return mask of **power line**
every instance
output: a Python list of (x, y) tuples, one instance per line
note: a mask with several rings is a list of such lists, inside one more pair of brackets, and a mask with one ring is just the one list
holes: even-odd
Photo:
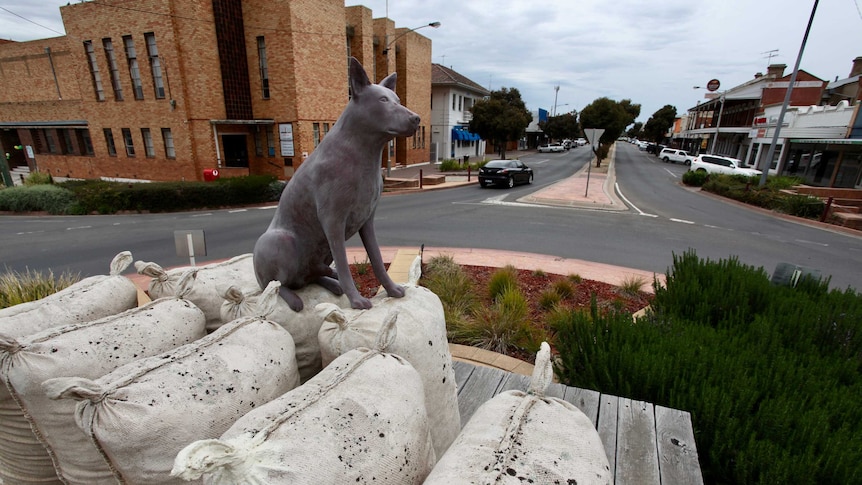
[(63, 32), (59, 32), (51, 28), (38, 23), (23, 16), (11, 11), (4, 7), (0, 6), (0, 9), (8, 13), (21, 19), (43, 28), (58, 34), (61, 35), (67, 35)]

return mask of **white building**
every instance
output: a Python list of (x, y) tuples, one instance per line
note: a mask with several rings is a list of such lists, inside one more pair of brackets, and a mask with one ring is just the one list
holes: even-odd
[(470, 108), (477, 102), (490, 94), (488, 90), (453, 70), (437, 64), (432, 64), (431, 85), (432, 89), (431, 110), (431, 145), (430, 162), (435, 163), (445, 159), (463, 160), (470, 157), (477, 158), (484, 156), (486, 142), (477, 135), (469, 132), (468, 126), (472, 116)]

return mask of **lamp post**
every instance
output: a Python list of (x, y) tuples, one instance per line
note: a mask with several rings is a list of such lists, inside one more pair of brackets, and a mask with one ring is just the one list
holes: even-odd
[(411, 32), (427, 27), (438, 28), (442, 24), (438, 21), (434, 21), (427, 24), (416, 27), (408, 30), (400, 34), (390, 41), (388, 41), (385, 47), (382, 52), (382, 54), (388, 57), (388, 53), (392, 45), (399, 39), (405, 35)]

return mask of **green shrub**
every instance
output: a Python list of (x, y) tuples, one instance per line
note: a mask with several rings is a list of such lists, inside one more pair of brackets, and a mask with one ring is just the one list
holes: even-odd
[(79, 281), (80, 275), (65, 272), (56, 278), (50, 270), (46, 273), (28, 270), (22, 273), (13, 271), (0, 274), (0, 308), (5, 308), (43, 298), (59, 291)]
[(438, 166), (439, 171), (457, 171), (462, 170), (462, 166), (458, 160), (449, 159), (445, 159), (440, 163), (439, 168)]
[(797, 194), (793, 194), (784, 196), (778, 209), (790, 215), (812, 219), (818, 219), (822, 214), (825, 208), (825, 203), (819, 198), (807, 195)]
[[(474, 285), (469, 276), (454, 260), (451, 256), (443, 255), (432, 258), (426, 265), (419, 282), (438, 296), (447, 312), (451, 317), (458, 316), (460, 320), (465, 316), (472, 314), (479, 303), (475, 291)], [(447, 328), (453, 322), (447, 317)]]
[(507, 291), (511, 289), (517, 289), (518, 287), (517, 281), (518, 275), (517, 269), (513, 265), (508, 265), (504, 267), (497, 269), (491, 276), (489, 280), (488, 287), (489, 297), (493, 302)]
[(621, 293), (630, 296), (637, 296), (647, 283), (646, 279), (637, 275), (630, 275), (621, 281), (618, 287)]
[(557, 293), (562, 299), (569, 299), (573, 297), (575, 293), (575, 282), (569, 279), (563, 279), (553, 282), (552, 287), (553, 291)]
[(539, 297), (539, 304), (542, 309), (549, 310), (553, 308), (559, 304), (562, 300), (562, 296), (556, 291), (552, 287), (543, 291), (542, 292)]
[(769, 176), (767, 179), (766, 186), (771, 189), (776, 191), (789, 189), (803, 183), (803, 179), (795, 176)]
[(557, 331), (556, 346), (560, 355), (555, 368), (562, 383), (690, 411), (705, 483), (857, 483), (862, 475), (862, 411), (857, 402), (862, 392), (862, 296), (851, 290), (831, 292), (823, 281), (806, 280), (794, 287), (772, 285), (763, 270), (744, 266), (734, 259), (716, 262), (698, 259), (692, 251), (676, 258), (667, 275), (667, 289), (657, 288), (651, 311), (634, 325), (627, 314), (614, 312), (600, 313), (593, 304), (590, 313), (555, 311), (550, 325)]
[(26, 177), (24, 181), (24, 185), (27, 186), (49, 184), (53, 184), (53, 179), (50, 173), (36, 171), (38, 172), (32, 172)]
[(50, 214), (68, 214), (75, 201), (75, 196), (71, 191), (54, 185), (43, 185), (18, 186), (0, 190), (0, 211), (26, 212), (37, 211), (44, 211)]
[(531, 323), (528, 304), (525, 296), (516, 288), (508, 287), (498, 296), (493, 305), (479, 307), (476, 311), (473, 318), (464, 327), (456, 329), (450, 329), (454, 341), (504, 354), (509, 354), (514, 350), (526, 350), (530, 352), (536, 352), (543, 337), (540, 331)]
[(682, 181), (685, 185), (697, 187), (701, 187), (708, 179), (708, 173), (704, 171), (693, 171), (689, 170), (683, 174)]

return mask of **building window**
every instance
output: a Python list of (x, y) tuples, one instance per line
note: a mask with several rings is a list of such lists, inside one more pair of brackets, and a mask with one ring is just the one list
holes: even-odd
[(265, 135), (263, 131), (258, 126), (258, 130), (255, 134), (253, 138), (254, 139), (255, 151), (256, 156), (261, 157), (264, 155), (264, 151)]
[(265, 42), (263, 35), (262, 36), (257, 37), (257, 44), (259, 60), (259, 71), (261, 82), (263, 99), (269, 99), (270, 97), (267, 56)]
[(316, 148), (319, 144), (321, 140), (320, 123), (313, 123), (313, 137), (314, 147)]
[(275, 156), (275, 141), (274, 130), (273, 126), (266, 126), (266, 136), (267, 144), (268, 156), (272, 157)]
[(133, 40), (131, 36), (123, 36), (123, 39), (130, 75), (135, 96), (135, 99), (140, 100), (144, 99), (142, 84), (136, 53)]
[(453, 93), (452, 100), (452, 108), (453, 112), (456, 108), (456, 105), (457, 95)]
[[(323, 137), (324, 137), (329, 133), (330, 129), (330, 124), (328, 123), (323, 123)], [(321, 139), (322, 141), (322, 138)]]
[(460, 96), (458, 98), (458, 111), (463, 111), (463, 98), (464, 97)]
[(167, 158), (173, 159), (176, 157), (175, 152), (174, 143), (171, 131), (169, 128), (162, 128), (161, 131), (165, 149), (165, 154)]
[(145, 155), (147, 158), (151, 158), (155, 157), (155, 153), (153, 141), (150, 129), (148, 128), (142, 128), (141, 130), (142, 138), (144, 142), (145, 151)]
[(155, 96), (158, 99), (165, 99), (165, 90), (161, 65), (156, 44), (155, 35), (152, 33), (145, 33), (144, 35), (152, 73)]
[(95, 92), (96, 98), (99, 101), (104, 101), (105, 97), (99, 69), (96, 61), (96, 57), (92, 41), (85, 41), (84, 45), (87, 57), (92, 80)]
[(107, 148), (109, 156), (117, 156), (116, 148), (111, 128), (106, 128), (103, 130), (104, 134)]
[(124, 141), (126, 153), (128, 157), (134, 157), (135, 153), (133, 141), (130, 128), (122, 128), (122, 133)]
[(48, 152), (53, 154), (58, 153), (57, 146), (53, 136), (52, 130), (48, 129), (43, 129), (42, 134), (45, 140), (47, 147)]
[(84, 154), (91, 156), (95, 155), (94, 154), (92, 143), (89, 132), (86, 128), (81, 130), (75, 130), (75, 135), (78, 142), (79, 150), (80, 151), (82, 150)]
[(120, 77), (120, 73), (113, 47), (112, 40), (109, 38), (104, 38), (102, 41), (108, 65), (110, 70), (112, 87), (114, 92), (115, 100), (120, 101), (124, 100)]
[(74, 154), (74, 144), (73, 146), (70, 130), (65, 129), (58, 130), (60, 137), (62, 153), (67, 154)]

